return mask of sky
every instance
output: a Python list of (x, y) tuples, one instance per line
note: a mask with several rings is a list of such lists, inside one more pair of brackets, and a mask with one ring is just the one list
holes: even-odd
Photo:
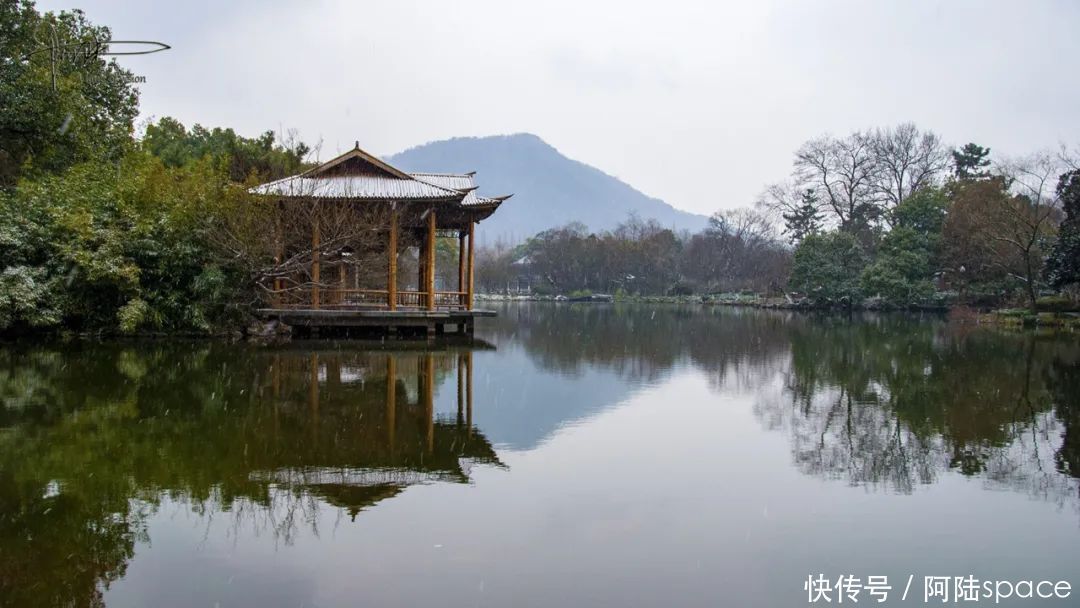
[(173, 115), (186, 125), (231, 127), (245, 135), (292, 130), (327, 160), (358, 142), (368, 151), (383, 156), (441, 138), (526, 132), (536, 134), (568, 156), (595, 166), (678, 208), (699, 213), (751, 205), (767, 183), (782, 180), (790, 171), (793, 152), (808, 138), (912, 121), (957, 146), (972, 141), (992, 148), (994, 154), (1017, 155), (1080, 142), (1080, 2), (964, 0), (759, 0), (736, 2), (438, 1), (211, 1), (39, 0), (39, 10), (83, 9), (94, 23), (112, 27), (114, 40), (159, 40), (173, 47), (159, 54), (120, 58), (120, 63), (141, 77), (142, 120)]

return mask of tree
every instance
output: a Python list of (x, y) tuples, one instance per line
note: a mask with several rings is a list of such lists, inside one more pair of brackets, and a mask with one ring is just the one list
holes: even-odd
[(825, 136), (806, 142), (795, 154), (795, 180), (804, 188), (814, 188), (834, 217), (840, 229), (850, 231), (861, 228), (863, 224), (879, 219), (880, 202), (876, 195), (876, 179), (877, 167), (872, 138), (864, 133), (856, 132), (844, 138)]
[(779, 240), (768, 218), (760, 212), (748, 209), (736, 209), (718, 212), (711, 217), (709, 227), (703, 232), (690, 238), (683, 261), (684, 274), (709, 292), (721, 292), (751, 289), (758, 291), (769, 291), (785, 282), (791, 254)]
[(866, 265), (867, 258), (858, 240), (851, 234), (841, 231), (811, 235), (804, 239), (795, 251), (789, 285), (791, 289), (804, 293), (819, 303), (842, 304), (851, 307), (861, 296), (859, 277)]
[(809, 188), (801, 193), (799, 205), (790, 211), (781, 213), (785, 224), (785, 232), (788, 236), (791, 243), (796, 244), (802, 241), (805, 237), (816, 233), (821, 229), (824, 218), (820, 210), (820, 201), (813, 188)]
[(876, 253), (876, 257), (861, 275), (861, 287), (864, 293), (877, 295), (894, 305), (904, 306), (916, 304), (930, 296), (934, 289), (933, 278), (939, 264), (942, 235), (948, 202), (941, 190), (929, 188), (919, 191), (906, 199), (892, 212), (894, 227), (883, 239)]
[(961, 180), (949, 182), (944, 191), (950, 203), (943, 229), (943, 260), (942, 269), (951, 284), (957, 288), (962, 298), (971, 288), (996, 291), (1007, 278), (1005, 271), (996, 258), (1000, 249), (991, 238), (988, 227), (991, 215), (990, 210), (1005, 203), (1003, 199), (1008, 196), (1003, 179), (999, 177), (985, 180)]
[(143, 146), (170, 167), (181, 167), (195, 160), (210, 158), (224, 169), (232, 181), (241, 182), (253, 177), (260, 181), (266, 181), (300, 173), (305, 167), (304, 161), (312, 149), (291, 135), (279, 139), (273, 131), (267, 131), (255, 138), (248, 138), (237, 135), (232, 129), (207, 129), (197, 124), (189, 131), (177, 119), (166, 117), (147, 126), (142, 142)]
[(1057, 196), (1062, 203), (1065, 219), (1060, 227), (1057, 241), (1052, 250), (1047, 264), (1046, 273), (1048, 281), (1054, 288), (1061, 289), (1069, 285), (1080, 283), (1080, 169), (1073, 169), (1060, 177), (1057, 187)]
[(1061, 218), (1059, 193), (1050, 191), (1050, 183), (1062, 170), (1061, 158), (1047, 152), (1040, 152), (1027, 157), (1007, 161), (1000, 167), (1006, 186), (1017, 193), (1013, 196), (993, 199), (997, 204), (990, 209), (989, 237), (1006, 249), (998, 257), (998, 261), (1009, 274), (1022, 282), (1032, 312), (1037, 311), (1037, 296), (1047, 255)]
[(953, 162), (954, 178), (959, 179), (983, 179), (990, 176), (988, 169), (990, 162), (988, 158), (991, 150), (973, 143), (968, 143), (961, 148), (952, 150), (951, 154)]
[(912, 123), (904, 123), (892, 128), (875, 130), (870, 136), (876, 169), (874, 183), (877, 194), (884, 199), (886, 205), (894, 209), (915, 192), (938, 184), (942, 174), (947, 169), (949, 153), (934, 132), (922, 132)]
[(92, 160), (118, 162), (130, 145), (133, 123), (138, 111), (138, 91), (133, 87), (134, 76), (116, 63), (78, 50), (94, 48), (111, 37), (108, 28), (92, 25), (81, 11), (39, 14), (28, 0), (0, 0), (0, 72), (0, 184), (9, 189), (23, 172), (58, 172), (79, 163)]

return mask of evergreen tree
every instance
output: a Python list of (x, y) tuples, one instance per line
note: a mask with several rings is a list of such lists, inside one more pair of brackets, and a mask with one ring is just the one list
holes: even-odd
[(957, 179), (981, 179), (989, 176), (987, 169), (990, 163), (988, 156), (991, 150), (973, 143), (968, 143), (961, 148), (952, 152), (954, 168), (954, 174)]
[(820, 230), (824, 218), (819, 207), (819, 199), (813, 189), (808, 189), (800, 195), (800, 205), (788, 213), (783, 213), (782, 216), (785, 222), (785, 234), (789, 235), (790, 243), (796, 244), (802, 241), (805, 237), (816, 233)]
[(1058, 239), (1051, 253), (1047, 266), (1047, 277), (1051, 285), (1059, 289), (1070, 284), (1080, 283), (1080, 170), (1074, 170), (1062, 175), (1057, 186), (1057, 194), (1062, 202), (1066, 218), (1060, 227)]

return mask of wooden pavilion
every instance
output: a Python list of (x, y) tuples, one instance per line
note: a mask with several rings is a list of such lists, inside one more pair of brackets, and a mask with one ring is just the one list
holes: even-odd
[[(460, 333), (471, 333), (476, 316), (494, 316), (494, 312), (474, 309), (475, 224), (491, 216), (510, 195), (490, 198), (476, 195), (475, 174), (406, 173), (357, 147), (304, 173), (256, 186), (251, 192), (276, 202), (277, 215), (274, 224), (274, 266), (263, 285), (267, 302), (260, 314), (299, 327), (382, 327), (392, 330), (408, 327), (426, 328), (428, 334), (441, 333), (446, 324), (455, 325)], [(456, 247), (457, 276), (438, 285), (435, 265), (439, 239), (454, 239)], [(398, 271), (403, 263), (416, 261), (415, 282)]]

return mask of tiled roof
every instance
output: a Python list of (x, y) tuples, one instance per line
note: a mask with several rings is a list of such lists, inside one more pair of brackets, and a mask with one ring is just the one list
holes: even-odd
[(301, 175), (285, 178), (255, 187), (250, 191), (256, 194), (274, 195), (288, 197), (303, 197), (345, 199), (391, 200), (421, 200), (436, 201), (459, 200), (465, 197), (460, 191), (449, 189), (414, 179), (402, 179), (381, 175), (343, 175), (308, 177)]

